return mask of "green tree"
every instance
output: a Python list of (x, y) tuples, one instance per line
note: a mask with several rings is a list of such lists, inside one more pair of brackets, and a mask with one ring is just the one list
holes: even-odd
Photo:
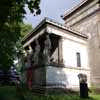
[(23, 61), (24, 63), (24, 58), (25, 58), (23, 54), (25, 53), (23, 53), (24, 49), (21, 43), (23, 37), (28, 34), (28, 33), (32, 31), (32, 25), (28, 24), (21, 23), (20, 25), (21, 29), (21, 33), (20, 31), (21, 35), (21, 36), (19, 40), (17, 41), (16, 46), (16, 53), (15, 57), (17, 61), (18, 59), (17, 67), (16, 65), (18, 73), (20, 70), (21, 72), (21, 70), (24, 66)]
[(32, 31), (32, 25), (28, 24), (21, 23), (20, 25), (21, 29), (21, 36), (22, 38), (30, 32)]
[(26, 4), (31, 12), (32, 13), (36, 15), (40, 14), (41, 12), (39, 5), (40, 4), (40, 0), (0, 0), (0, 69), (5, 70), (3, 71), (7, 71), (13, 64), (13, 62), (15, 58), (16, 52), (17, 54), (16, 47), (16, 42), (20, 39), (21, 35), (21, 27), (20, 23), (24, 22), (23, 21), (23, 18), (26, 13), (25, 9), (24, 9)]

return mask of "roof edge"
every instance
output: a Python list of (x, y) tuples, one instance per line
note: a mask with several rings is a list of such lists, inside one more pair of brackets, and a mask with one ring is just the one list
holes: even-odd
[(69, 31), (77, 35), (87, 39), (88, 38), (87, 35), (81, 33), (70, 28), (63, 25), (63, 24), (56, 22), (56, 21), (46, 17), (32, 30), (34, 31), (32, 31), (26, 35), (25, 36), (22, 40), (23, 43), (27, 38), (28, 38), (37, 30), (43, 25), (46, 23), (54, 25), (67, 31)]
[(81, 2), (72, 8), (68, 11), (65, 11), (65, 13), (62, 18), (62, 19), (66, 19), (67, 15), (68, 16), (78, 9), (82, 6), (89, 1), (92, 1), (90, 0), (82, 0)]

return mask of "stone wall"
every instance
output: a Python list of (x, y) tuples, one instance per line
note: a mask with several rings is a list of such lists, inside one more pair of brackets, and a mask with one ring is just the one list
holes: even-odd
[[(71, 19), (73, 20), (68, 21), (70, 20), (68, 18), (66, 21), (66, 25), (69, 26), (74, 29), (81, 32), (82, 33), (88, 35), (88, 47), (89, 61), (89, 65), (91, 69), (91, 79), (93, 84), (97, 86), (99, 83), (100, 85), (100, 13), (99, 8), (100, 10), (99, 6), (100, 7), (98, 3), (97, 5), (97, 1), (99, 0), (93, 0), (93, 2), (92, 2), (84, 7), (85, 8), (79, 9), (79, 11), (78, 12), (74, 14), (75, 15), (72, 15), (70, 19)], [(79, 14), (77, 17), (76, 14), (77, 16), (77, 13), (79, 13)], [(74, 16), (76, 16), (76, 17), (74, 17), (74, 19), (72, 19), (73, 17)], [(83, 10), (86, 9), (88, 10)]]
[[(77, 37), (75, 42), (73, 39), (72, 39), (63, 38), (62, 41), (62, 48), (63, 62), (65, 66), (69, 67), (82, 68), (87, 69), (91, 69), (89, 68), (88, 59), (87, 47), (87, 43), (88, 42), (84, 43), (77, 42)], [(77, 58), (77, 53), (81, 54), (80, 55), (80, 66), (77, 65), (78, 60), (77, 62), (78, 59)]]
[[(90, 76), (90, 71), (88, 70), (82, 69), (78, 69), (67, 67), (63, 67), (53, 66), (50, 66), (46, 67), (46, 80), (47, 88), (56, 88), (54, 87), (59, 88), (65, 88), (75, 90), (73, 89), (78, 89), (79, 91), (79, 83), (78, 74), (83, 73), (81, 74), (86, 74), (87, 76), (88, 83), (90, 82), (90, 78), (89, 74)], [(89, 86), (91, 85), (89, 84), (88, 84)]]
[(33, 86), (36, 86), (41, 87), (45, 86), (46, 82), (45, 84), (46, 80), (46, 71), (45, 67), (40, 67), (33, 70), (33, 80), (32, 78), (33, 82)]

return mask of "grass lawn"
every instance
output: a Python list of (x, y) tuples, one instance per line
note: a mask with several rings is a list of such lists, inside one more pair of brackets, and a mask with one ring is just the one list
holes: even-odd
[(12, 86), (5, 86), (1, 87), (0, 85), (0, 100), (19, 100), (16, 95), (16, 92), (14, 87)]
[(41, 96), (32, 95), (32, 93), (30, 92), (24, 92), (24, 95), (25, 99), (22, 99), (18, 94), (17, 92), (16, 94), (16, 88), (13, 86), (2, 86), (4, 87), (0, 87), (0, 100), (100, 100), (100, 95), (95, 95), (91, 94), (89, 99), (79, 99), (81, 98), (77, 95), (70, 95), (72, 94), (68, 95), (70, 94), (62, 95), (55, 95)]

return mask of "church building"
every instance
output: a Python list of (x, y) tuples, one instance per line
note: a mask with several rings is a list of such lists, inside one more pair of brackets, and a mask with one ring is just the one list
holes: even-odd
[(32, 70), (33, 80), (33, 85), (41, 86), (45, 86), (47, 88), (55, 88), (53, 87), (61, 88), (78, 89), (79, 87), (79, 80), (78, 75), (81, 74), (86, 75), (87, 79), (88, 86), (95, 86), (99, 87), (100, 83), (100, 0), (82, 0), (81, 2), (63, 15), (62, 18), (65, 22), (66, 23), (62, 24), (53, 20), (48, 18), (44, 18), (34, 29), (33, 31), (25, 36), (22, 41), (23, 46), (26, 52), (28, 51), (32, 53), (33, 57), (33, 62), (30, 63), (32, 63), (29, 67), (31, 66), (33, 71)]

